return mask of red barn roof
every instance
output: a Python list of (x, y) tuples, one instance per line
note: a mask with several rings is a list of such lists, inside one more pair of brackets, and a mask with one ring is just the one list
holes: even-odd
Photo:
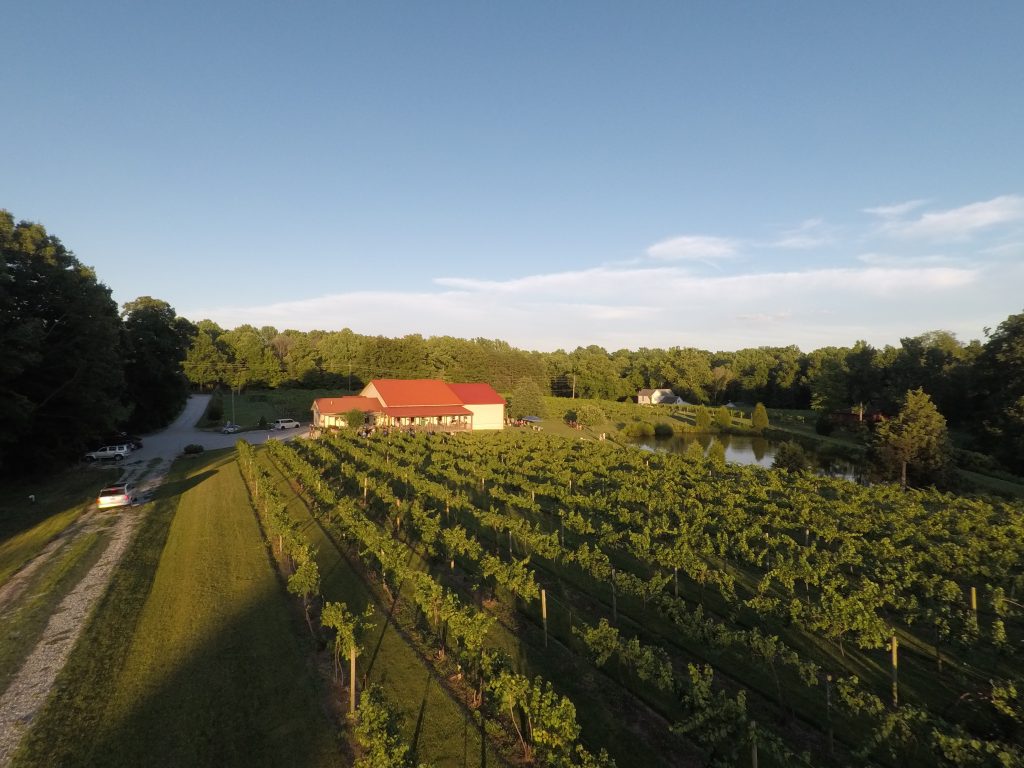
[(314, 406), (320, 414), (342, 414), (354, 410), (359, 410), (365, 413), (381, 412), (383, 410), (380, 402), (375, 398), (356, 396), (345, 396), (338, 398), (319, 398), (314, 401)]
[(392, 379), (376, 379), (370, 382), (376, 391), (383, 405), (388, 408), (397, 407), (431, 405), (462, 405), (462, 399), (443, 381), (426, 379), (414, 380)]
[(487, 383), (454, 383), (448, 385), (464, 404), (482, 405), (489, 404), (499, 404), (503, 405), (507, 402)]

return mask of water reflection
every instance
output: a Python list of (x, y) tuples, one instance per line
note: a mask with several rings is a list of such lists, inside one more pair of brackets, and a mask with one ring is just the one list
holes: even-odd
[[(692, 445), (699, 445), (703, 454), (707, 455), (714, 444), (722, 446), (727, 462), (768, 468), (772, 467), (779, 443), (757, 436), (714, 434), (692, 434), (688, 433), (667, 438), (644, 438), (630, 442), (643, 450), (659, 453), (685, 454)], [(823, 475), (861, 481), (863, 473), (857, 465), (846, 458), (825, 450), (811, 455), (818, 465), (818, 472)]]

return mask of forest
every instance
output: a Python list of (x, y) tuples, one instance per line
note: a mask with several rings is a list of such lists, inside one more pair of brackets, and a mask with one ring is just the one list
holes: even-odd
[(0, 414), (6, 426), (0, 438), (0, 473), (64, 464), (115, 429), (146, 431), (163, 426), (177, 413), (191, 388), (325, 387), (354, 392), (372, 378), (436, 377), (451, 381), (485, 381), (506, 395), (530, 381), (544, 395), (627, 401), (644, 387), (669, 387), (692, 404), (762, 403), (771, 408), (813, 409), (821, 413), (875, 412), (894, 416), (906, 392), (919, 388), (929, 395), (964, 447), (995, 455), (1009, 470), (1024, 471), (1024, 312), (1009, 316), (994, 329), (982, 329), (984, 340), (961, 341), (949, 332), (937, 330), (901, 339), (899, 345), (877, 348), (863, 341), (804, 352), (795, 346), (750, 348), (714, 352), (690, 346), (609, 351), (595, 345), (551, 352), (521, 350), (502, 340), (412, 334), (397, 338), (360, 334), (349, 329), (302, 331), (245, 325), (226, 330), (206, 318), (195, 322), (179, 317), (168, 303), (145, 295), (119, 308), (101, 279), (40, 224), (15, 220), (9, 212), (0, 209), (0, 335), (5, 353), (0, 364)]

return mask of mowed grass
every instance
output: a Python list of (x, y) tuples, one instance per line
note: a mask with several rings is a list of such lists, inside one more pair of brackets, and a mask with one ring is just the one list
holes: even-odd
[(314, 400), (323, 397), (338, 397), (347, 393), (337, 389), (283, 389), (249, 390), (234, 395), (234, 406), (232, 406), (232, 397), (229, 391), (222, 391), (223, 414), (221, 418), (211, 421), (206, 419), (206, 414), (197, 426), (201, 428), (218, 427), (231, 420), (245, 428), (255, 428), (262, 417), (268, 425), (279, 418), (291, 418), (308, 425), (312, 418), (311, 408)]
[(330, 766), (343, 764), (333, 727), (324, 712), (288, 598), (272, 568), (232, 452), (216, 452), (199, 461), (178, 462), (154, 501), (111, 584), (58, 680), (56, 689), (16, 755), (15, 766)]
[(415, 651), (389, 620), (386, 609), (375, 602), (371, 593), (362, 579), (340, 553), (274, 465), (262, 452), (261, 460), (277, 480), (291, 516), (301, 527), (302, 533), (317, 551), (317, 561), (322, 578), (321, 591), (325, 601), (342, 601), (359, 614), (372, 604), (375, 628), (364, 641), (364, 654), (358, 658), (358, 676), (367, 675), (369, 682), (381, 683), (389, 700), (403, 716), (403, 735), (415, 752), (417, 761), (439, 768), (499, 766), (504, 764), (481, 735), (472, 717), (448, 696)]
[[(0, 488), (0, 585), (6, 583), (14, 573), (33, 558), (91, 507), (99, 490), (120, 477), (120, 470), (110, 469), (76, 468), (65, 472), (35, 479), (4, 483)], [(29, 500), (30, 494), (36, 498), (34, 503)]]

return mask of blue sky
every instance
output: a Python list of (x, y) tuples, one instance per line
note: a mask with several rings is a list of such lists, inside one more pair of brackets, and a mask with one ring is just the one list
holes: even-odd
[(0, 207), (44, 225), (98, 273), (120, 303), (144, 294), (163, 298), (189, 319), (286, 328), (499, 338), (527, 348), (695, 346), (712, 350), (795, 343), (805, 350), (863, 339), (880, 346), (932, 329), (950, 330), (966, 341), (1024, 308), (1024, 4), (1017, 2), (480, 3), (210, 2), (145, 3), (32, 1), (5, 8), (2, 59), (4, 167), (0, 175)]

